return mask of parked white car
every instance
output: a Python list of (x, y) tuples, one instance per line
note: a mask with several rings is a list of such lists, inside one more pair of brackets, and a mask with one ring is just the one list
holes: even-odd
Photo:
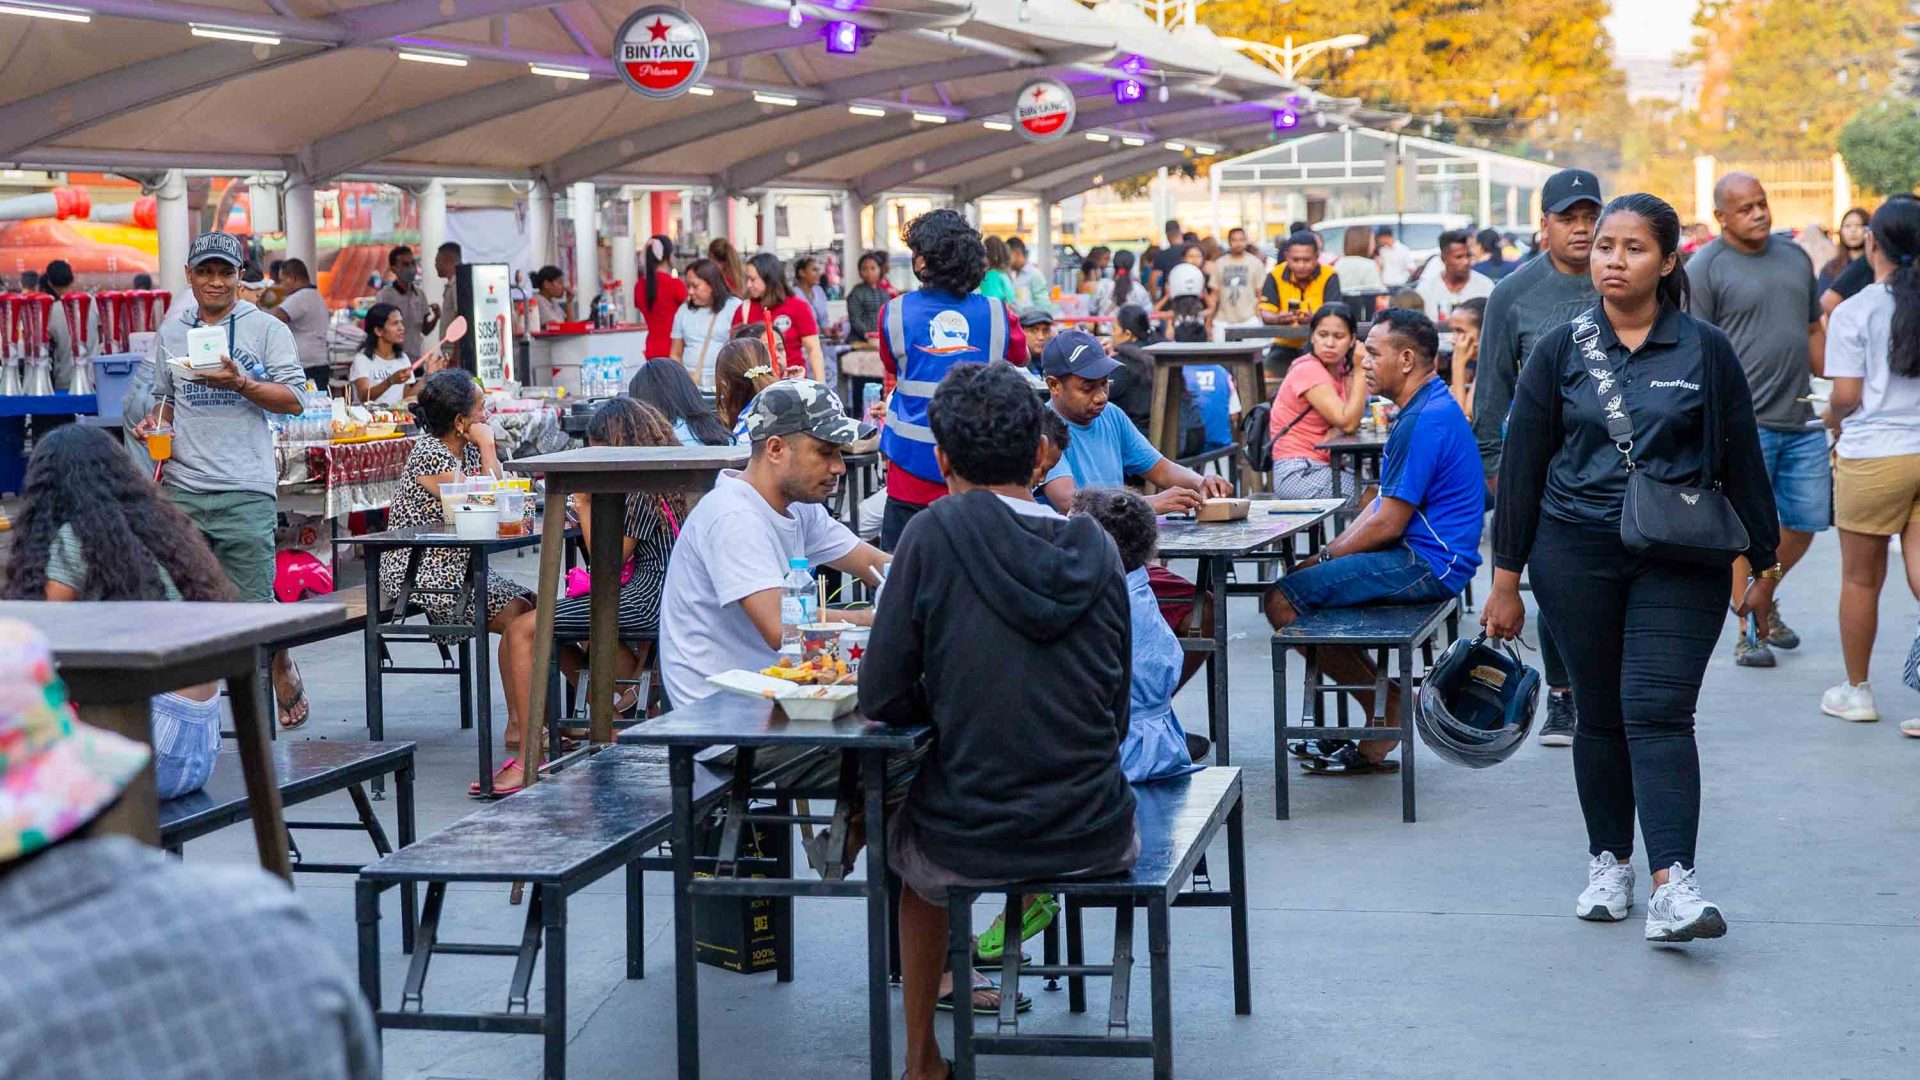
[(1397, 243), (1408, 248), (1414, 257), (1413, 264), (1422, 267), (1438, 252), (1438, 237), (1448, 230), (1471, 228), (1474, 223), (1471, 216), (1460, 214), (1422, 213), (1380, 214), (1330, 219), (1311, 225), (1312, 229), (1322, 237), (1325, 251), (1335, 259), (1343, 253), (1346, 233), (1350, 229), (1365, 229), (1369, 234), (1381, 227), (1393, 227)]

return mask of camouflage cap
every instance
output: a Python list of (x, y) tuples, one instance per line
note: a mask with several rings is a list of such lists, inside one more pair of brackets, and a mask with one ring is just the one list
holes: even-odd
[(848, 416), (840, 399), (822, 383), (806, 379), (786, 379), (769, 385), (755, 397), (745, 416), (746, 429), (750, 440), (756, 443), (768, 438), (802, 432), (833, 444), (843, 446), (872, 434), (872, 427)]

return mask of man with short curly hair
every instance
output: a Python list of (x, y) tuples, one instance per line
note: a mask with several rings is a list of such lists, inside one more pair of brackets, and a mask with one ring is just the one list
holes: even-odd
[(935, 388), (956, 363), (984, 363), (1003, 358), (1019, 367), (1027, 363), (1025, 336), (1014, 311), (999, 300), (974, 293), (987, 271), (983, 239), (958, 212), (941, 208), (915, 218), (904, 232), (921, 288), (890, 300), (881, 312), (874, 337), (888, 381), (889, 395), (880, 449), (889, 461), (887, 505), (880, 535), (880, 548), (891, 551), (909, 519), (948, 493), (945, 478), (937, 461), (926, 410)]

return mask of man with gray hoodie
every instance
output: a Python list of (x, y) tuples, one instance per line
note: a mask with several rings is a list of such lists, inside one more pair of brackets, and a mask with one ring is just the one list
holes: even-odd
[[(288, 326), (237, 295), (238, 276), (246, 255), (238, 238), (220, 232), (196, 236), (189, 249), (187, 274), (195, 302), (175, 305), (159, 327), (151, 393), (155, 404), (132, 433), (144, 442), (162, 423), (173, 428), (171, 458), (163, 463), (160, 479), (165, 493), (202, 532), (242, 601), (273, 601), (277, 471), (269, 414), (299, 414), (304, 406), (296, 390), (306, 379)], [(216, 326), (223, 335), (219, 368), (187, 378), (177, 376), (168, 360), (187, 360), (189, 330)], [(274, 679), (285, 728), (305, 723), (306, 700), (288, 655), (275, 656)]]

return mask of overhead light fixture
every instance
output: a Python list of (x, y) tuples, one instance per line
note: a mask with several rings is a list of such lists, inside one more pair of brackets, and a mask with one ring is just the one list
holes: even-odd
[(1113, 93), (1117, 104), (1129, 104), (1144, 100), (1145, 94), (1145, 86), (1139, 80), (1130, 78), (1117, 79), (1113, 84)]
[(1111, 137), (1105, 133), (1096, 131), (1090, 131), (1085, 133), (1085, 138), (1089, 141), (1101, 143), (1111, 142)]
[(1163, 76), (1157, 88), (1157, 100), (1162, 104), (1167, 103), (1170, 99), (1170, 90)]
[(468, 65), (467, 57), (455, 54), (412, 51), (398, 51), (397, 55), (399, 59), (406, 61), (452, 67), (464, 67)]
[(1185, 143), (1177, 141), (1169, 140), (1164, 143), (1165, 148), (1171, 151), (1178, 152), (1184, 152), (1189, 148)]
[(850, 55), (858, 53), (861, 44), (859, 27), (854, 22), (843, 20), (828, 22), (825, 35), (827, 52), (833, 54)]
[(1272, 124), (1275, 130), (1285, 131), (1293, 129), (1298, 126), (1300, 118), (1298, 112), (1291, 108), (1284, 107), (1274, 112)]
[(1146, 140), (1142, 138), (1128, 136), (1130, 137), (1123, 137), (1121, 141), (1125, 145), (1131, 147), (1141, 147), (1146, 144)]
[(799, 100), (792, 96), (763, 91), (754, 91), (752, 97), (755, 103), (785, 107), (794, 107), (799, 104)]
[(803, 19), (798, 0), (790, 0), (789, 8), (787, 16), (787, 24), (790, 29), (797, 29), (801, 27)]
[(1009, 122), (997, 120), (987, 120), (982, 122), (982, 126), (989, 130), (1000, 132), (1009, 132), (1013, 130), (1013, 125)]
[(708, 97), (714, 96), (715, 92), (714, 88), (709, 86), (696, 84), (688, 89), (688, 93), (694, 95)]
[(78, 23), (91, 23), (92, 13), (82, 9), (49, 5), (27, 4), (0, 4), (0, 14), (8, 14)]
[(884, 108), (867, 105), (852, 105), (847, 108), (850, 114), (867, 117), (883, 117), (888, 114)]
[(946, 124), (949, 118), (942, 114), (916, 111), (911, 114), (913, 120), (924, 123), (939, 124)]
[(278, 45), (281, 41), (280, 37), (265, 33), (243, 29), (204, 24), (189, 24), (192, 35), (205, 38), (269, 45)]
[(529, 67), (532, 74), (541, 76), (582, 81), (590, 80), (590, 72), (583, 69), (546, 65), (530, 62)]
[(1202, 156), (1210, 156), (1219, 153), (1221, 148), (1217, 146), (1210, 146), (1195, 144), (1193, 148), (1195, 152)]

